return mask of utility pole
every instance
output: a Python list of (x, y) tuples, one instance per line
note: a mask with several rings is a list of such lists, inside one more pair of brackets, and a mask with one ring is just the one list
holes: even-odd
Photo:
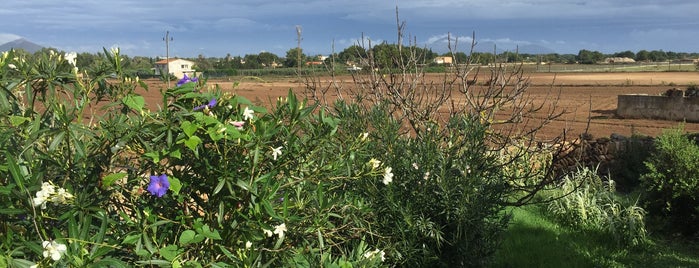
[(165, 66), (167, 84), (167, 88), (170, 88), (170, 82), (169, 63), (169, 42), (173, 40), (173, 38), (171, 37), (169, 37), (169, 31), (166, 31), (166, 36), (162, 39), (165, 41), (166, 47), (166, 68)]
[(296, 26), (297, 36), (297, 75), (300, 75), (301, 73), (301, 42), (302, 38), (301, 36), (302, 30), (300, 25), (298, 25)]

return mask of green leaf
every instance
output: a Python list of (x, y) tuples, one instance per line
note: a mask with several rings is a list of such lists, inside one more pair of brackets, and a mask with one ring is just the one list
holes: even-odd
[(130, 95), (126, 95), (122, 100), (122, 103), (128, 107), (134, 110), (140, 112), (138, 113), (142, 112), (143, 108), (145, 104), (145, 99), (141, 96), (132, 94), (128, 94)]
[(179, 149), (176, 149), (176, 150), (169, 152), (168, 155), (174, 158), (181, 159), (181, 153)]
[(191, 150), (196, 152), (196, 147), (203, 141), (197, 136), (193, 136), (191, 137), (190, 137), (184, 142), (187, 147)]
[(179, 240), (179, 244), (182, 246), (189, 244), (194, 238), (196, 234), (196, 232), (192, 230), (186, 230), (180, 235)]
[(110, 267), (114, 268), (125, 267), (123, 268), (128, 267), (127, 264), (117, 259), (111, 257), (107, 257), (107, 258), (102, 259), (94, 263), (94, 267)]
[(193, 122), (187, 121), (183, 121), (180, 126), (185, 134), (188, 136), (186, 137), (193, 137), (191, 136), (195, 133), (199, 126), (196, 124), (191, 123)]
[(133, 234), (135, 235), (130, 235), (124, 238), (124, 239), (122, 242), (122, 244), (130, 244), (134, 245), (140, 240), (141, 236), (141, 234)]
[(123, 178), (127, 176), (129, 174), (125, 173), (113, 173), (103, 177), (102, 182), (103, 187), (110, 187), (114, 182)]
[(24, 176), (22, 176), (19, 165), (15, 161), (14, 157), (7, 153), (5, 158), (6, 158), (8, 165), (8, 169), (14, 180), (17, 185), (19, 186), (20, 190), (24, 191), (25, 189), (23, 182), (24, 180)]
[(159, 252), (162, 257), (171, 262), (175, 259), (180, 252), (181, 250), (176, 246), (178, 245), (169, 245), (162, 248), (161, 248)]
[(205, 225), (202, 226), (200, 230), (199, 230), (201, 234), (207, 238), (215, 240), (221, 240), (221, 238), (219, 232), (216, 230), (211, 230), (209, 226), (205, 224)]
[(29, 121), (30, 119), (26, 117), (20, 116), (10, 116), (10, 122), (12, 126), (16, 127), (20, 125), (25, 122)]
[(168, 180), (170, 184), (170, 188), (169, 188), (174, 194), (175, 195), (179, 195), (179, 193), (182, 187), (181, 181), (177, 178), (173, 176), (169, 176), (168, 179)]
[(221, 179), (220, 179), (217, 185), (213, 191), (213, 193), (214, 195), (218, 193), (222, 189), (226, 182), (226, 180), (227, 179), (223, 178)]
[(154, 163), (159, 163), (160, 161), (160, 157), (159, 153), (155, 152), (148, 152), (143, 154), (145, 155), (143, 156), (150, 158), (153, 162)]

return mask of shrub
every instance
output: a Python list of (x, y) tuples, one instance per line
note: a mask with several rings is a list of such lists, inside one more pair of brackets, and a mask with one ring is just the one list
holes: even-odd
[(699, 161), (699, 146), (684, 135), (683, 126), (674, 129), (666, 130), (656, 139), (654, 151), (645, 163), (648, 171), (641, 176), (642, 186), (646, 193), (644, 203), (651, 215), (660, 219), (659, 223), (664, 222), (666, 230), (673, 232), (680, 232), (685, 235), (693, 235), (698, 231), (699, 217)]
[(616, 181), (618, 190), (625, 192), (630, 192), (637, 188), (640, 184), (640, 176), (646, 172), (646, 166), (644, 163), (651, 154), (652, 146), (649, 144), (652, 144), (652, 138), (645, 136), (635, 134), (624, 140), (623, 149), (616, 153), (614, 162), (611, 166), (610, 175)]
[(645, 245), (648, 241), (646, 240), (645, 213), (644, 209), (634, 204), (625, 206), (616, 198), (614, 181), (610, 180), (603, 181), (598, 175), (596, 171), (586, 168), (581, 168), (576, 172), (565, 177), (559, 189), (555, 192), (561, 197), (548, 204), (548, 210), (560, 223), (586, 231), (600, 232), (605, 235), (611, 237), (621, 245), (630, 245), (634, 246)]
[[(4, 53), (0, 60), (0, 201), (7, 206), (0, 210), (0, 262), (16, 266), (77, 266), (276, 267), (317, 266), (342, 267), (406, 266), (485, 266), (493, 252), (509, 218), (501, 209), (523, 190), (528, 194), (514, 203), (521, 205), (551, 180), (542, 173), (505, 173), (503, 166), (526, 159), (532, 147), (532, 133), (542, 126), (522, 123), (522, 114), (539, 112), (548, 108), (534, 107), (524, 94), (528, 84), (519, 67), (509, 74), (506, 67), (492, 69), (490, 83), (476, 90), (471, 66), (461, 66), (443, 83), (426, 83), (417, 56), (399, 43), (398, 52), (409, 61), (395, 69), (379, 69), (371, 58), (369, 71), (354, 74), (373, 78), (371, 82), (357, 78), (351, 101), (341, 100), (331, 105), (318, 93), (311, 101), (301, 100), (292, 92), (269, 107), (256, 106), (247, 99), (205, 85), (205, 81), (190, 77), (179, 80), (175, 86), (161, 89), (161, 98), (153, 103), (137, 93), (136, 88), (148, 86), (123, 71), (119, 49), (105, 50), (105, 64), (94, 72), (78, 71), (56, 52), (30, 60)], [(525, 148), (503, 158), (501, 150), (523, 139)], [(501, 107), (507, 107), (511, 118), (499, 119)], [(545, 123), (561, 114), (549, 110)], [(461, 100), (451, 99), (452, 92), (465, 95)], [(527, 183), (515, 187), (513, 181)]]
[(399, 122), (392, 119), (385, 110), (385, 106), (378, 106), (367, 114), (347, 106), (337, 105), (344, 115), (357, 115), (350, 118), (340, 116), (350, 125), (361, 125), (360, 118), (368, 118), (370, 128), (376, 129), (371, 135), (370, 145), (374, 150), (373, 155), (380, 156), (386, 167), (391, 167), (392, 180), (378, 185), (364, 181), (356, 183), (357, 193), (364, 197), (373, 209), (373, 221), (370, 228), (376, 235), (372, 237), (399, 266), (428, 267), (462, 267), (486, 265), (500, 241), (499, 236), (506, 226), (509, 217), (501, 212), (504, 203), (503, 194), (507, 187), (494, 155), (488, 153), (484, 138), (487, 129), (469, 117), (453, 117), (447, 126), (434, 125), (422, 135), (413, 138), (401, 135)]

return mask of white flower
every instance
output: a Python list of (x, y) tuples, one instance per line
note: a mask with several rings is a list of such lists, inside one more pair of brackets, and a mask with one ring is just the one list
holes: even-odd
[(280, 239), (284, 237), (284, 232), (288, 231), (284, 223), (281, 224), (276, 226), (275, 225), (273, 233), (278, 235), (278, 236)]
[(246, 107), (244, 110), (243, 115), (243, 119), (246, 120), (250, 120), (254, 118), (254, 111)]
[(426, 172), (425, 173), (423, 179), (426, 180), (428, 180), (430, 176), (430, 172), (428, 171)]
[(416, 170), (420, 169), (419, 168), (418, 164), (416, 163), (412, 163), (412, 167)]
[(51, 199), (52, 202), (60, 204), (67, 204), (69, 200), (73, 199), (75, 197), (74, 196), (62, 188), (58, 188), (57, 192)]
[(268, 237), (270, 237), (274, 234), (273, 233), (271, 230), (263, 229), (264, 234)]
[(373, 169), (375, 169), (379, 167), (381, 163), (382, 162), (374, 158), (373, 158), (371, 159), (370, 159), (368, 163), (372, 168)]
[(361, 136), (361, 141), (364, 141), (368, 138), (369, 134), (368, 132), (364, 132), (366, 133), (362, 133)]
[(34, 207), (35, 206), (37, 206), (42, 208), (43, 209), (47, 208), (46, 207), (46, 197), (42, 196), (39, 196), (37, 192), (37, 197), (33, 198)]
[(272, 155), (274, 160), (277, 160), (277, 157), (282, 154), (282, 153), (281, 149), (284, 147), (280, 146), (276, 148), (272, 148)]
[(247, 241), (245, 244), (245, 248), (248, 249), (250, 249), (252, 247), (252, 243), (251, 241)]
[(112, 55), (118, 55), (120, 51), (119, 47), (115, 45), (116, 46), (112, 46), (110, 49), (110, 51)]
[(16, 65), (15, 65), (11, 63), (7, 65), (10, 69), (16, 70), (17, 69)]
[(393, 175), (392, 170), (392, 168), (387, 166), (384, 172), (383, 183), (386, 185), (390, 184), (393, 180), (394, 173)]
[(59, 261), (63, 253), (65, 253), (67, 249), (66, 245), (58, 243), (54, 241), (43, 241), (42, 246), (44, 250), (43, 253), (44, 258), (51, 256), (50, 257), (55, 261)]
[(379, 256), (382, 262), (385, 261), (385, 253), (383, 250), (375, 249), (377, 250), (369, 251), (365, 252), (363, 255), (365, 258), (370, 259), (371, 259), (377, 255)]
[(66, 53), (64, 57), (65, 57), (66, 61), (70, 64), (74, 66), (76, 66), (76, 62), (77, 54), (76, 52), (69, 52), (71, 53)]
[(55, 186), (48, 182), (43, 182), (41, 190), (36, 193), (36, 197), (32, 200), (35, 206), (39, 206), (43, 209), (47, 208), (46, 207), (46, 202), (50, 200), (51, 196), (55, 194), (56, 190), (55, 191)]
[(51, 182), (44, 182), (40, 191), (37, 192), (35, 198), (33, 198), (33, 204), (40, 207), (45, 210), (46, 204), (49, 201), (60, 204), (67, 204), (69, 200), (73, 199), (74, 196), (62, 188), (54, 186)]

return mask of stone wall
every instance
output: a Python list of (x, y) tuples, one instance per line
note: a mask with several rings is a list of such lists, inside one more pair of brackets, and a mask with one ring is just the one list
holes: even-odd
[(653, 146), (654, 138), (650, 137), (638, 137), (630, 138), (617, 134), (613, 134), (609, 137), (594, 138), (592, 135), (585, 134), (580, 137), (573, 140), (560, 143), (553, 146), (554, 162), (555, 163), (554, 170), (559, 174), (565, 174), (569, 172), (574, 171), (580, 166), (596, 168), (601, 175), (608, 175), (609, 172), (620, 154), (625, 151), (631, 146), (635, 146), (644, 150), (651, 150)]
[(667, 91), (668, 93), (662, 96), (640, 95), (618, 95), (617, 116), (624, 118), (638, 118), (657, 119), (681, 121), (694, 122), (699, 122), (699, 97), (690, 96), (686, 98), (680, 89), (672, 89)]

